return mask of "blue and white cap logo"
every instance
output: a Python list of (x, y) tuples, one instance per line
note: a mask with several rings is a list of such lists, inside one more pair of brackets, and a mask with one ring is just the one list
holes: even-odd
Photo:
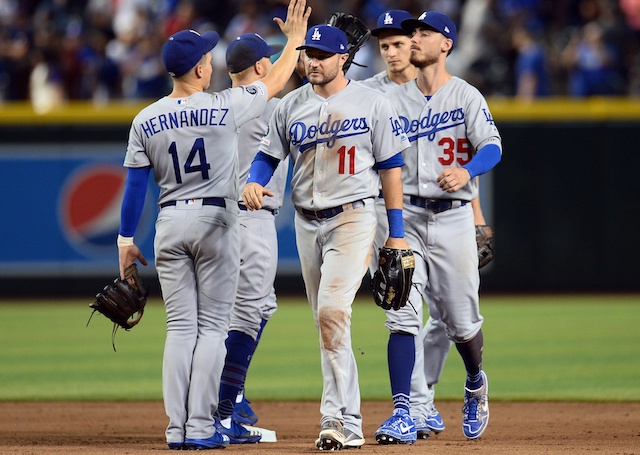
[(319, 41), (322, 37), (321, 33), (320, 33), (318, 28), (315, 28), (312, 36), (312, 40), (315, 41)]
[(389, 13), (385, 13), (384, 20), (385, 21), (383, 21), (385, 25), (392, 25), (394, 21), (393, 22), (393, 18)]

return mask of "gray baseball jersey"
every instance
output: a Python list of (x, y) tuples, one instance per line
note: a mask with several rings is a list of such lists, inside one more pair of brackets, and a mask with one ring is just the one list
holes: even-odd
[[(375, 197), (379, 191), (379, 178), (373, 167), (377, 161), (384, 161), (406, 148), (404, 133), (393, 128), (391, 121), (396, 115), (388, 100), (379, 93), (363, 86), (359, 82), (351, 81), (346, 88), (327, 99), (318, 96), (308, 84), (286, 95), (279, 104), (270, 121), (269, 132), (261, 142), (260, 150), (281, 160), (290, 154), (293, 164), (292, 187), (292, 199), (296, 209), (320, 210), (341, 205), (357, 200)], [(366, 100), (366, 103), (354, 103), (354, 100)]]
[(385, 93), (399, 85), (390, 79), (386, 70), (360, 82), (364, 85), (382, 93)]
[(321, 404), (322, 423), (329, 420), (340, 420), (346, 429), (362, 436), (362, 421), (357, 366), (351, 345), (351, 306), (370, 260), (376, 220), (373, 198), (379, 193), (379, 177), (373, 169), (374, 164), (392, 157), (409, 146), (404, 133), (397, 128), (396, 113), (383, 95), (352, 80), (344, 89), (326, 99), (316, 94), (309, 83), (282, 98), (270, 121), (269, 130), (259, 149), (281, 160), (290, 155), (293, 162), (292, 199), (297, 211), (295, 218), (296, 239), (307, 296), (319, 333), (323, 379), (323, 392)]
[[(160, 188), (158, 203), (196, 198), (217, 197), (229, 198), (235, 201), (239, 199), (238, 178), (238, 160), (235, 152), (238, 139), (237, 129), (247, 121), (257, 116), (264, 110), (267, 99), (267, 89), (261, 81), (251, 85), (229, 89), (213, 94), (202, 92), (180, 99), (164, 97), (142, 110), (133, 120), (124, 165), (128, 167), (138, 167), (153, 166), (155, 179)], [(241, 109), (231, 107), (242, 105)]]
[(181, 443), (185, 438), (206, 439), (215, 432), (212, 411), (217, 407), (220, 379), (226, 354), (225, 341), (229, 325), (229, 316), (234, 303), (238, 284), (240, 244), (238, 224), (238, 162), (236, 150), (238, 128), (264, 110), (267, 100), (267, 88), (259, 82), (250, 86), (228, 89), (215, 94), (199, 92), (182, 99), (165, 97), (145, 108), (135, 117), (131, 129), (124, 165), (128, 167), (153, 166), (155, 179), (160, 188), (159, 203), (161, 207), (156, 224), (156, 234), (154, 242), (155, 262), (167, 314), (167, 331), (163, 362), (163, 396), (169, 424), (166, 430), (167, 443)]

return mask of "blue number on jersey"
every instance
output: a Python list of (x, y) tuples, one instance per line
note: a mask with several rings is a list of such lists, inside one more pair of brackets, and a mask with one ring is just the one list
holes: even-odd
[[(184, 165), (185, 174), (186, 173), (200, 172), (203, 180), (209, 180), (209, 170), (211, 167), (207, 161), (203, 138), (197, 138), (194, 142), (189, 155)], [(178, 157), (178, 153), (176, 143), (172, 142), (169, 148), (168, 152), (172, 157), (173, 165), (177, 184), (182, 184), (182, 179)], [(198, 165), (192, 165), (197, 154), (200, 161)]]

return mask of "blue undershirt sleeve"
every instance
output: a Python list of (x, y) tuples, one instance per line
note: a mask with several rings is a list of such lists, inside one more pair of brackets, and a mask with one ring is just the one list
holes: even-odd
[(381, 162), (377, 162), (376, 165), (377, 169), (389, 169), (397, 167), (401, 167), (405, 165), (401, 152), (400, 152), (388, 159)]
[(262, 152), (258, 152), (255, 157), (251, 165), (246, 183), (250, 183), (254, 182), (264, 186), (268, 183), (280, 161), (276, 158), (270, 156)]
[(143, 210), (146, 195), (148, 179), (151, 167), (145, 167), (141, 168), (129, 168), (124, 193), (121, 210), (121, 216), (119, 234), (124, 237), (133, 237)]
[(469, 172), (471, 180), (472, 179), (489, 171), (501, 160), (501, 148), (497, 144), (491, 143), (482, 147), (471, 160), (471, 161), (462, 167)]

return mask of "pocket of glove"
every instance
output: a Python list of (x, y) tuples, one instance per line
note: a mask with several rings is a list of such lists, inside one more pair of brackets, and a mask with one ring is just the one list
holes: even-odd
[(104, 287), (102, 291), (97, 294), (94, 302), (88, 306), (93, 309), (87, 325), (96, 311), (102, 314), (114, 323), (112, 334), (112, 345), (115, 352), (115, 346), (114, 341), (116, 332), (119, 327), (128, 330), (138, 324), (143, 316), (149, 292), (149, 288), (144, 285), (141, 278), (138, 273), (136, 264), (133, 264), (125, 270), (125, 279), (118, 277), (110, 284)]
[(379, 260), (378, 268), (372, 277), (371, 284), (374, 300), (376, 304), (386, 310), (398, 310), (406, 305), (412, 285), (412, 278), (415, 268), (415, 258), (411, 249), (396, 249), (385, 247), (379, 249)]

